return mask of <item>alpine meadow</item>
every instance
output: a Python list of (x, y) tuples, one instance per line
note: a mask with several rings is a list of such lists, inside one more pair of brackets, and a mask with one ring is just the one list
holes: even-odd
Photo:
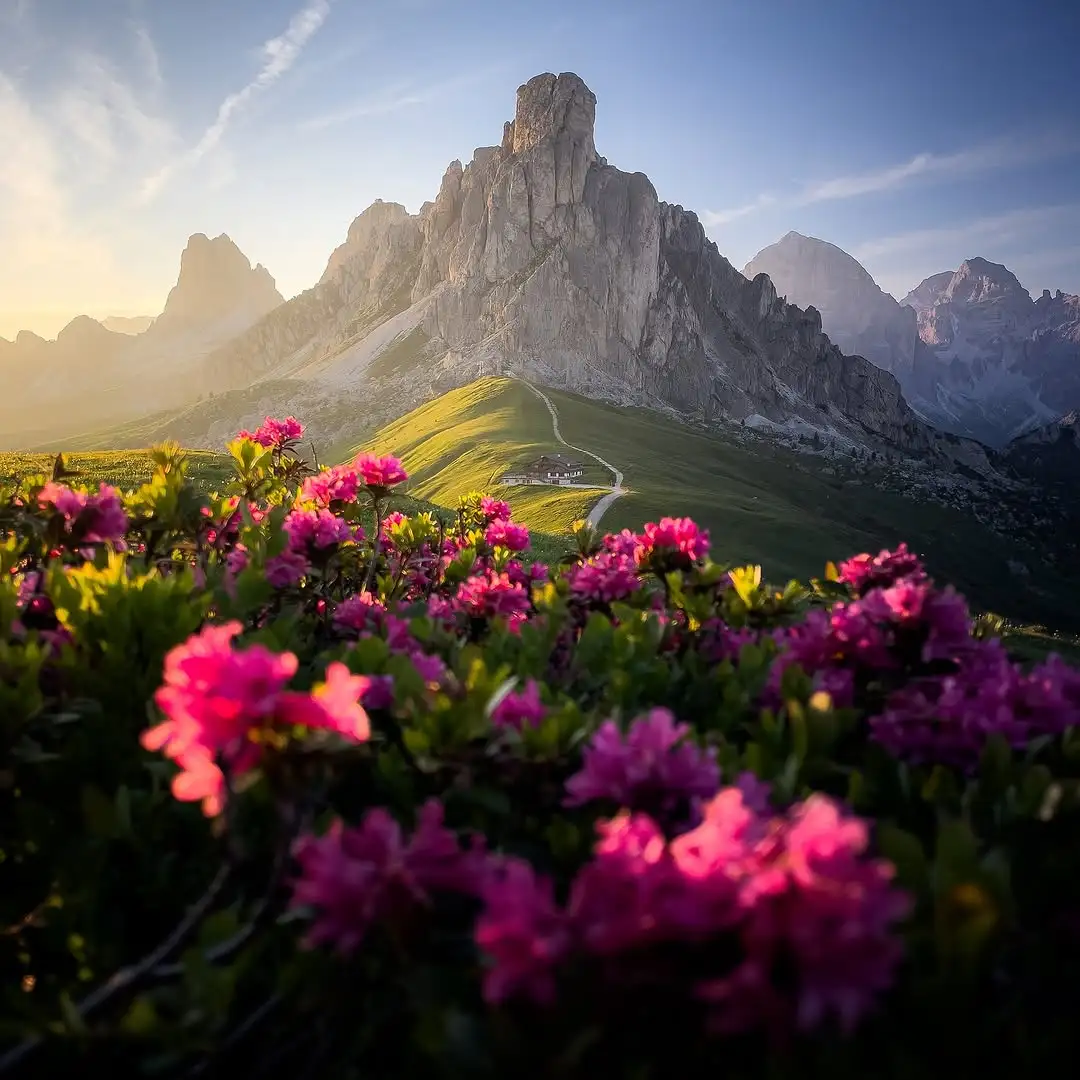
[(71, 1076), (465, 1080), (736, 1077), (740, 1080), (919, 1080), (1060, 1075), (1080, 1051), (1080, 258), (1075, 111), (1080, 8), (1053, 3), (1025, 21), (1003, 0), (886, 9), (840, 1), (800, 13), (700, 0), (452, 6), (437, 0), (237, 0), (235, 4), (0, 3), (0, 569), (0, 1078)]

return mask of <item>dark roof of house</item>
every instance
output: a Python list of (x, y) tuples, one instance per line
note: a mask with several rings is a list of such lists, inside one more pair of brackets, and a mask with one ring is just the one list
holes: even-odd
[(538, 465), (542, 463), (550, 463), (565, 467), (573, 468), (580, 467), (579, 463), (561, 454), (544, 454), (534, 461), (532, 465)]

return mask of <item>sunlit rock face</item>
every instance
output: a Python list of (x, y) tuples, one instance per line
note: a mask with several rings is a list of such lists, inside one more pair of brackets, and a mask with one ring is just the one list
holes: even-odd
[(518, 89), (514, 118), (505, 125), (500, 143), (475, 150), (469, 163), (451, 162), (436, 197), (412, 217), (395, 204), (377, 203), (357, 218), (315, 290), (289, 303), (214, 358), (216, 367), (245, 379), (302, 352), (305, 371), (318, 362), (320, 377), (333, 378), (338, 366), (326, 359), (338, 347), (355, 357), (359, 345), (346, 345), (343, 312), (399, 317), (404, 309), (432, 344), (432, 356), (450, 357), (463, 376), (512, 369), (541, 382), (623, 402), (665, 406), (703, 418), (787, 420), (796, 415), (918, 448), (935, 441), (905, 405), (896, 380), (863, 359), (847, 357), (823, 334), (820, 314), (785, 303), (764, 275), (750, 282), (722, 257), (692, 212), (661, 202), (646, 175), (617, 170), (598, 155), (594, 142), (595, 96), (576, 74), (538, 75)]
[[(179, 326), (218, 325), (232, 311), (267, 313), (213, 348), (189, 341), (187, 357), (158, 367), (175, 375), (157, 379), (149, 401), (277, 384), (283, 386), (282, 408), (307, 400), (360, 401), (368, 418), (390, 400), (401, 412), (436, 392), (483, 375), (518, 371), (539, 382), (618, 403), (658, 407), (693, 419), (766, 425), (809, 424), (855, 441), (883, 441), (915, 451), (957, 455), (907, 407), (894, 376), (859, 356), (848, 356), (824, 333), (820, 311), (786, 302), (765, 273), (747, 279), (721, 255), (692, 211), (660, 201), (648, 177), (610, 166), (594, 146), (595, 96), (577, 75), (547, 73), (531, 79), (517, 90), (515, 111), (497, 142), (447, 166), (437, 196), (412, 215), (399, 204), (377, 201), (355, 219), (315, 286), (286, 303), (276, 303), (272, 283), (219, 240), (193, 237), (165, 311), (139, 342)], [(405, 338), (416, 344), (407, 361), (382, 362)], [(215, 265), (218, 284), (206, 293), (193, 286), (210, 275), (203, 262)], [(217, 308), (212, 293), (233, 297)], [(333, 423), (357, 422), (356, 412)]]

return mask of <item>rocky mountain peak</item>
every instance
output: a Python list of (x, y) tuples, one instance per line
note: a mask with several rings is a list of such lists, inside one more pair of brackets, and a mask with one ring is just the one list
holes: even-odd
[(508, 132), (504, 130), (504, 142), (509, 134), (509, 150), (517, 155), (547, 140), (558, 140), (580, 149), (582, 156), (591, 164), (596, 158), (594, 135), (596, 98), (580, 77), (572, 73), (553, 74), (546, 73), (534, 77), (518, 88), (515, 115)]
[(156, 336), (190, 327), (206, 326), (234, 316), (243, 319), (245, 326), (283, 302), (271, 275), (260, 263), (253, 268), (248, 259), (228, 236), (223, 234), (211, 239), (201, 232), (190, 237), (182, 254), (178, 282), (169, 293), (163, 312), (151, 328)]
[(748, 278), (766, 272), (775, 284), (778, 292), (798, 307), (818, 309), (825, 332), (846, 354), (863, 356), (902, 379), (912, 370), (917, 336), (914, 312), (901, 308), (889, 294), (883, 292), (866, 269), (852, 256), (833, 244), (792, 231), (776, 243), (762, 250), (748, 263), (743, 272)]
[(85, 315), (80, 315), (69, 322), (58, 334), (57, 341), (70, 345), (94, 347), (104, 342), (113, 340), (115, 335), (98, 321)]
[(331, 282), (345, 283), (346, 292), (356, 300), (360, 300), (355, 288), (360, 276), (369, 284), (383, 272), (391, 262), (404, 252), (414, 250), (420, 240), (419, 216), (411, 215), (402, 204), (377, 199), (350, 224), (345, 242), (332, 251), (319, 284)]
[(918, 313), (929, 311), (942, 296), (954, 277), (954, 271), (945, 271), (930, 276), (925, 279), (900, 301), (901, 305), (910, 307)]
[[(614, 168), (597, 154), (594, 139), (596, 97), (577, 75), (544, 73), (518, 88), (513, 119), (502, 128), (501, 140), (447, 166), (436, 198), (414, 216), (397, 204), (376, 202), (355, 220), (316, 287), (298, 296), (202, 362), (207, 384), (243, 387), (264, 376), (308, 382), (337, 403), (342, 393), (362, 386), (373, 401), (379, 398), (378, 380), (393, 384), (398, 403), (419, 404), (437, 381), (443, 390), (486, 374), (522, 373), (537, 382), (625, 405), (645, 405), (707, 421), (743, 422), (753, 429), (797, 424), (835, 432), (847, 441), (880, 441), (907, 449), (956, 456), (905, 406), (897, 380), (858, 356), (846, 356), (822, 333), (822, 304), (803, 310), (778, 298), (773, 282), (764, 272), (750, 282), (723, 258), (694, 213), (661, 201), (647, 176)], [(424, 358), (396, 375), (374, 363), (385, 350), (415, 332)]]
[[(802, 294), (819, 293), (815, 287), (816, 279), (831, 283), (838, 293), (863, 302), (884, 295), (868, 271), (852, 256), (837, 246), (820, 239), (790, 231), (776, 243), (760, 251), (746, 266), (743, 273), (751, 279), (759, 273), (769, 273), (781, 293), (800, 306), (806, 306), (811, 300), (799, 298)], [(850, 296), (853, 289), (862, 295), (858, 298)], [(821, 308), (824, 302), (820, 297), (814, 303)]]
[(955, 303), (974, 303), (1008, 297), (1027, 303), (1031, 302), (1031, 296), (1011, 271), (1004, 266), (981, 258), (973, 258), (964, 261), (953, 276), (943, 295), (942, 299)]

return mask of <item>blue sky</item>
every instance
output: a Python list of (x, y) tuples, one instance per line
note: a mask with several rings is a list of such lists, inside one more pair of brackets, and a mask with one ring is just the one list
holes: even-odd
[(447, 163), (499, 140), (519, 83), (542, 71), (576, 71), (597, 94), (597, 149), (615, 165), (648, 173), (662, 198), (696, 210), (722, 251), (737, 267), (792, 228), (828, 240), (855, 254), (885, 288), (900, 296), (924, 277), (977, 255), (1008, 264), (1035, 295), (1044, 287), (1080, 293), (1080, 64), (1080, 4), (1069, 0), (1031, 5), (993, 0), (906, 1), (681, 0), (500, 0), (0, 0), (0, 335), (26, 327), (50, 334), (76, 313), (154, 314), (161, 309), (188, 234), (227, 232), (253, 261), (266, 265), (287, 297), (313, 284), (354, 216), (378, 196), (416, 209), (435, 194)]

